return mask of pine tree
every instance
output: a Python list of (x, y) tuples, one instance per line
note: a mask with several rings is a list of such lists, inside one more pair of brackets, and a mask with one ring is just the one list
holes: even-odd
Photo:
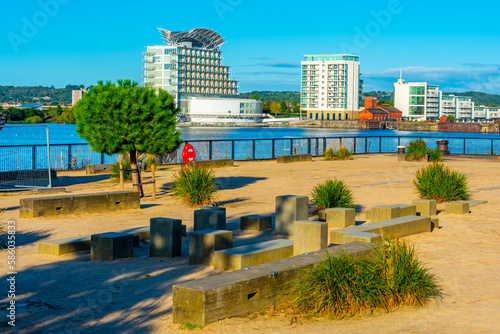
[(176, 114), (181, 110), (175, 106), (174, 97), (161, 89), (157, 91), (149, 87), (141, 87), (135, 82), (118, 80), (118, 85), (108, 82), (99, 81), (97, 86), (93, 87), (90, 93), (85, 93), (79, 103), (75, 105), (73, 112), (77, 123), (77, 131), (81, 137), (85, 139), (94, 151), (110, 155), (130, 153), (133, 186), (135, 191), (139, 191), (140, 182), (137, 164), (137, 152), (146, 153), (155, 155), (170, 153), (177, 149), (181, 143), (180, 132), (176, 131)]

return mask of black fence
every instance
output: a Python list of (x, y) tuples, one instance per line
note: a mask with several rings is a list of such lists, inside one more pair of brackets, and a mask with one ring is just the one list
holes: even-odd
[[(444, 139), (449, 140), (449, 150), (451, 154), (479, 155), (500, 155), (500, 138), (433, 137), (419, 136), (336, 136), (334, 137), (295, 138), (218, 140), (205, 140), (185, 141), (194, 147), (197, 160), (232, 159), (239, 161), (250, 160), (262, 160), (273, 159), (281, 155), (311, 154), (315, 156), (321, 156), (327, 149), (331, 148), (335, 151), (341, 147), (345, 147), (355, 154), (390, 153), (395, 153), (398, 146), (407, 146), (411, 140), (424, 139), (430, 148), (437, 148), (437, 140)], [(118, 155), (111, 156), (94, 152), (87, 144), (55, 144), (50, 146), (50, 165), (52, 169), (61, 170), (84, 169), (86, 165), (116, 163)], [(6, 171), (29, 170), (43, 169), (48, 167), (47, 145), (7, 145), (0, 147), (0, 172)], [(177, 164), (182, 162), (181, 154), (184, 143), (178, 150), (170, 154), (161, 156), (162, 164)]]

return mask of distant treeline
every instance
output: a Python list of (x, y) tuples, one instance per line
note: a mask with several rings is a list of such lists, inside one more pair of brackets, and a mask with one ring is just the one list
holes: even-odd
[[(477, 105), (496, 106), (500, 106), (500, 95), (469, 91), (470, 92), (456, 93), (452, 93), (454, 92), (449, 93), (443, 92), (444, 95), (452, 94), (456, 96), (464, 96), (471, 97), (472, 101)], [(393, 94), (392, 92), (376, 91), (368, 92), (363, 93), (364, 96), (368, 96), (377, 97), (378, 100), (394, 101)]]
[[(21, 103), (41, 103), (53, 105), (64, 104), (70, 104), (72, 99), (72, 90), (76, 90), (86, 87), (82, 85), (68, 85), (64, 88), (57, 89), (53, 86), (49, 87), (37, 86), (25, 86), (21, 87), (9, 86), (0, 86), (0, 102), (2, 103), (15, 101)], [(50, 97), (50, 100), (43, 100), (44, 97)], [(40, 98), (39, 101), (33, 99), (35, 98)]]

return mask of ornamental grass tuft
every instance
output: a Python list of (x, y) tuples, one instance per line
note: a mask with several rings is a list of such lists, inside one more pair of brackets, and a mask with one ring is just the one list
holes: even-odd
[(417, 139), (415, 140), (410, 142), (407, 148), (408, 160), (415, 161), (420, 161), (424, 159), (427, 155), (429, 151), (426, 141), (425, 141), (421, 139)]
[(466, 200), (471, 196), (468, 187), (468, 179), (466, 175), (447, 167), (440, 163), (434, 163), (417, 171), (413, 183), (417, 191), (422, 199), (433, 199), (440, 203), (458, 200)]
[(327, 208), (351, 208), (356, 207), (353, 198), (352, 191), (343, 180), (339, 180), (336, 178), (333, 180), (329, 179), (324, 182), (319, 184), (314, 187), (311, 193), (312, 201), (315, 205), (314, 213), (316, 213)]
[[(132, 175), (130, 171), (131, 167), (131, 163), (130, 158), (126, 158), (122, 160), (123, 168), (123, 172), (124, 180), (130, 180), (132, 179)], [(119, 181), (120, 177), (120, 168), (119, 161), (111, 166), (111, 179), (115, 179), (115, 180)]]
[(341, 318), (353, 316), (357, 314), (379, 310), (388, 312), (400, 306), (422, 306), (441, 297), (440, 287), (436, 284), (435, 279), (417, 258), (414, 246), (397, 239), (385, 239), (379, 247), (373, 246), (367, 255), (355, 256), (350, 256), (343, 249), (336, 257), (327, 252), (326, 257), (317, 265), (305, 270), (303, 275), (294, 284), (292, 288), (293, 299), (292, 303), (297, 313), (305, 313), (309, 315), (325, 316), (333, 318)]
[(214, 204), (218, 196), (217, 195), (218, 186), (215, 180), (215, 172), (206, 165), (194, 165), (189, 167), (184, 168), (179, 172), (174, 175), (174, 179), (171, 188), (171, 192), (172, 196), (190, 205), (205, 205)]
[(338, 151), (334, 152), (332, 147), (330, 148), (324, 152), (324, 156), (326, 160), (349, 160), (352, 155), (352, 153), (345, 147), (340, 147)]

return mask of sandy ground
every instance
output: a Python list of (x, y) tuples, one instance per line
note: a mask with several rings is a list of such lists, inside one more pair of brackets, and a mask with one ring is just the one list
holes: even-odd
[[(172, 285), (220, 273), (209, 266), (188, 266), (188, 238), (183, 238), (183, 256), (173, 259), (148, 257), (149, 251), (147, 242), (135, 249), (135, 257), (111, 262), (91, 262), (89, 251), (59, 256), (39, 255), (37, 245), (41, 241), (146, 226), (152, 217), (180, 218), (190, 231), (193, 227), (193, 209), (179, 203), (169, 195), (167, 186), (178, 167), (169, 167), (159, 172), (160, 194), (155, 201), (151, 195), (151, 185), (146, 186), (146, 197), (141, 200), (141, 209), (118, 212), (80, 215), (53, 218), (19, 219), (19, 198), (41, 196), (27, 193), (0, 194), (0, 223), (15, 219), (17, 231), (16, 331), (22, 333), (178, 333), (180, 326), (172, 323)], [(217, 322), (194, 332), (207, 333), (435, 333), (500, 333), (500, 221), (499, 217), (500, 189), (478, 190), (487, 187), (500, 186), (500, 160), (492, 158), (472, 159), (455, 157), (446, 159), (446, 164), (469, 175), (472, 199), (487, 200), (487, 204), (471, 207), (471, 214), (462, 216), (439, 214), (441, 228), (432, 232), (407, 237), (418, 249), (419, 258), (426, 263), (442, 286), (444, 297), (442, 301), (422, 308), (404, 308), (395, 312), (355, 317), (347, 320), (307, 319), (292, 320), (290, 315), (271, 311)], [(328, 178), (341, 177), (352, 187), (356, 202), (363, 207), (356, 220), (363, 221), (366, 209), (378, 205), (409, 203), (417, 197), (412, 186), (415, 171), (427, 163), (398, 162), (394, 154), (357, 156), (349, 161), (330, 162), (317, 159), (311, 162), (278, 165), (275, 161), (237, 162), (235, 167), (215, 170), (221, 186), (220, 203), (227, 208), (228, 228), (235, 232), (235, 246), (273, 238), (273, 233), (243, 233), (239, 231), (239, 216), (250, 214), (274, 214), (276, 195), (309, 195), (314, 185)], [(115, 191), (119, 186), (107, 180), (108, 176), (85, 176), (84, 172), (60, 172), (58, 181), (70, 194)], [(0, 288), (1, 331), (10, 331), (5, 319), (5, 309), (8, 303), (6, 277), (2, 276)], [(7, 272), (7, 254), (2, 251), (0, 270), (3, 276)]]

